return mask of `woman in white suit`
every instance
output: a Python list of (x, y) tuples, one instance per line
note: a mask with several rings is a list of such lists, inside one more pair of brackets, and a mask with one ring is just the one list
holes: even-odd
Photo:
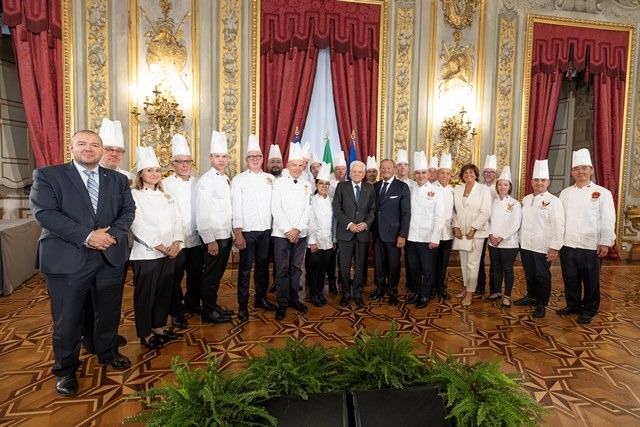
[(479, 171), (478, 167), (472, 164), (468, 164), (463, 166), (459, 175), (465, 184), (454, 188), (454, 211), (453, 220), (455, 240), (453, 248), (458, 248), (459, 252), (465, 289), (457, 296), (462, 299), (462, 304), (465, 308), (471, 304), (477, 283), (479, 265), (484, 239), (488, 237), (488, 220), (490, 216), (492, 198), (489, 188), (478, 183)]

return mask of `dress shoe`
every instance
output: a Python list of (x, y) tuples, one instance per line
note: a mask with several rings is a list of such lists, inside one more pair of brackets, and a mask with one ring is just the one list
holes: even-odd
[(342, 297), (340, 301), (340, 305), (344, 307), (348, 306), (350, 302), (350, 298), (346, 297)]
[(323, 304), (318, 296), (312, 296), (310, 299), (311, 303), (315, 306), (318, 307), (322, 307)]
[(287, 309), (287, 306), (282, 306), (282, 305), (278, 307), (276, 311), (275, 318), (277, 320), (281, 320), (285, 318)]
[(337, 294), (338, 292), (338, 290), (335, 282), (331, 283), (329, 283), (328, 288), (330, 293), (333, 294)]
[(545, 306), (539, 305), (537, 305), (533, 313), (533, 317), (538, 318), (544, 318), (545, 316), (546, 310)]
[(524, 297), (517, 300), (513, 301), (513, 305), (520, 306), (532, 306), (537, 304), (537, 300), (535, 298), (529, 297), (528, 295)]
[(188, 327), (188, 323), (186, 317), (182, 314), (177, 316), (172, 316), (172, 323), (174, 327), (183, 329), (184, 328)]
[(172, 331), (168, 330), (163, 330), (163, 333), (159, 333), (153, 332), (154, 336), (167, 341), (170, 340), (176, 339), (180, 336), (179, 335)]
[(407, 305), (408, 304), (415, 304), (418, 302), (419, 298), (420, 297), (416, 294), (414, 294), (406, 300)]
[(127, 345), (127, 341), (125, 337), (121, 335), (118, 335), (117, 338), (117, 345), (118, 347), (122, 347), (126, 345)]
[(322, 305), (324, 305), (328, 303), (327, 299), (323, 296), (325, 295), (319, 295), (318, 297)]
[(438, 296), (444, 300), (447, 300), (451, 298), (451, 295), (445, 290), (444, 290), (440, 292), (439, 291)]
[(298, 300), (294, 300), (289, 303), (290, 306), (299, 312), (304, 313), (306, 313), (308, 310), (307, 306), (299, 301)]
[(147, 341), (143, 338), (140, 339), (142, 345), (144, 345), (147, 349), (152, 350), (158, 349), (162, 347), (163, 347), (163, 343), (161, 339), (160, 339), (154, 335), (152, 335)]
[(394, 306), (398, 305), (398, 299), (397, 295), (389, 295), (389, 305)]
[(369, 297), (369, 300), (372, 301), (381, 300), (385, 295), (385, 291), (383, 290), (378, 289), (372, 293)]
[(429, 299), (427, 297), (423, 296), (421, 297), (419, 297), (416, 303), (416, 308), (419, 309), (427, 307)]
[(243, 322), (248, 320), (249, 318), (249, 312), (247, 307), (239, 307), (237, 316), (239, 320)]
[(56, 390), (57, 394), (66, 397), (75, 395), (78, 389), (78, 383), (77, 378), (75, 373), (67, 375), (58, 377), (56, 384)]
[(254, 308), (261, 308), (268, 311), (273, 311), (277, 310), (277, 306), (273, 304), (266, 298), (259, 298), (255, 300), (254, 304)]
[(131, 363), (129, 359), (125, 356), (116, 351), (113, 356), (109, 359), (98, 359), (99, 364), (106, 364), (110, 365), (113, 369), (120, 370), (125, 370), (131, 368)]
[(226, 323), (231, 322), (231, 316), (225, 316), (214, 310), (213, 312), (207, 313), (203, 312), (201, 316), (201, 323), (212, 324)]
[(576, 308), (566, 307), (556, 310), (556, 313), (561, 316), (575, 314), (580, 314), (580, 310)]
[(234, 315), (234, 311), (221, 306), (216, 303), (214, 306), (214, 310), (220, 314), (224, 316), (230, 317)]
[(581, 313), (578, 317), (577, 319), (577, 323), (582, 324), (590, 324), (592, 320), (592, 316), (589, 315), (585, 313)]
[(354, 300), (355, 303), (358, 308), (360, 308), (364, 307), (364, 302), (362, 298), (363, 297), (355, 297)]

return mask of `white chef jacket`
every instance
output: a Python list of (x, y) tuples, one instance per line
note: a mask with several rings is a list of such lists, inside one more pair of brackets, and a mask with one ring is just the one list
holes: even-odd
[[(493, 200), (491, 215), (489, 221), (489, 234), (503, 239), (497, 247), (502, 249), (515, 248), (519, 248), (519, 231), (521, 223), (522, 211), (520, 202), (507, 194), (502, 200), (498, 197)], [(493, 247), (489, 239), (488, 244)]]
[(195, 193), (195, 188), (197, 179), (191, 176), (187, 182), (183, 180), (174, 174), (163, 179), (162, 182), (165, 192), (170, 194), (176, 199), (182, 218), (184, 226), (184, 240), (183, 247), (190, 248), (200, 245), (200, 239), (197, 233), (195, 219), (195, 205), (194, 201)]
[(336, 241), (336, 221), (333, 214), (332, 199), (328, 196), (325, 198), (316, 193), (311, 200), (311, 207), (307, 235), (308, 239), (307, 244), (308, 248), (312, 244), (316, 244), (320, 250), (332, 249), (333, 245)]
[(414, 242), (434, 243), (437, 244), (440, 242), (445, 221), (445, 205), (441, 189), (431, 183), (428, 182), (420, 187), (417, 183), (410, 188), (411, 194), (411, 218), (407, 240)]
[(574, 185), (566, 188), (560, 193), (560, 199), (563, 203), (565, 216), (565, 224), (564, 245), (569, 247), (596, 250), (598, 245), (602, 245), (610, 247), (615, 243), (615, 209), (611, 192), (603, 187), (592, 183), (581, 188)]
[(549, 248), (559, 250), (562, 248), (564, 240), (565, 216), (562, 201), (558, 198), (547, 191), (536, 196), (530, 194), (525, 197), (522, 202), (522, 218), (520, 232), (520, 247), (523, 249), (545, 254), (547, 254)]
[(130, 256), (130, 260), (147, 260), (165, 257), (163, 253), (154, 248), (161, 244), (167, 247), (171, 246), (174, 241), (184, 241), (184, 227), (176, 199), (169, 194), (158, 190), (141, 190), (133, 189), (131, 192), (136, 205), (135, 217), (131, 227), (134, 238), (133, 246)]
[(440, 240), (452, 240), (454, 236), (452, 221), (453, 214), (454, 198), (453, 193), (453, 189), (452, 185), (442, 186), (437, 180), (435, 185), (442, 191), (444, 206), (444, 225), (442, 230), (442, 234)]
[(202, 175), (198, 181), (195, 200), (195, 219), (198, 232), (204, 243), (207, 244), (217, 240), (228, 239), (232, 234), (232, 208), (230, 182), (227, 176), (219, 173), (216, 169), (212, 168)]
[(271, 215), (271, 206), (272, 188), (275, 178), (270, 174), (260, 171), (256, 173), (246, 170), (233, 179), (231, 187), (232, 213), (232, 223), (234, 229), (240, 228), (244, 231), (263, 231), (271, 229), (272, 216)]
[(306, 237), (310, 213), (311, 185), (302, 175), (295, 180), (290, 176), (286, 176), (274, 182), (271, 203), (271, 210), (273, 219), (273, 223), (271, 235), (274, 237), (285, 237), (285, 233), (295, 228), (300, 231), (299, 237)]

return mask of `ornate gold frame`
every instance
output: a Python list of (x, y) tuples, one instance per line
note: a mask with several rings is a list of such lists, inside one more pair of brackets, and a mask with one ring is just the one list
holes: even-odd
[[(378, 92), (377, 142), (376, 158), (381, 160), (381, 154), (385, 152), (385, 138), (387, 77), (388, 19), (389, 0), (341, 0), (341, 1), (372, 4), (380, 5), (381, 20), (380, 37), (379, 71)], [(251, 20), (252, 22), (252, 43), (251, 68), (251, 108), (250, 131), (253, 135), (259, 133), (259, 106), (260, 82), (260, 53), (259, 49), (260, 41), (260, 0), (252, 0)]]
[(70, 160), (70, 153), (67, 149), (67, 141), (70, 141), (74, 127), (73, 102), (74, 93), (73, 86), (73, 30), (72, 7), (72, 0), (63, 0), (62, 7), (62, 29), (63, 71), (63, 139), (63, 150), (65, 162)]
[(634, 73), (636, 38), (635, 27), (631, 25), (614, 23), (544, 16), (531, 14), (527, 18), (525, 49), (525, 57), (523, 67), (523, 81), (522, 118), (520, 134), (520, 157), (519, 161), (520, 167), (519, 194), (520, 198), (524, 197), (526, 185), (526, 161), (531, 72), (532, 52), (530, 47), (533, 41), (533, 27), (536, 22), (549, 24), (601, 29), (627, 32), (629, 37), (629, 44), (630, 48), (627, 54), (627, 74), (624, 101), (623, 127), (622, 131), (621, 168), (619, 176), (619, 187), (617, 205), (617, 227), (616, 232), (618, 245), (620, 247), (624, 223), (624, 212), (626, 177), (626, 160), (629, 156), (630, 142), (631, 112), (630, 99), (634, 78)]

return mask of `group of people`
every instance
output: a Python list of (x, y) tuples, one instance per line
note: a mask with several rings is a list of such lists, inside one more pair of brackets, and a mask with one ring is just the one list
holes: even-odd
[[(490, 301), (501, 299), (501, 307), (510, 308), (515, 256), (520, 252), (527, 283), (527, 295), (512, 304), (535, 306), (534, 316), (543, 318), (550, 292), (550, 263), (560, 254), (567, 304), (558, 314), (577, 314), (580, 323), (589, 323), (599, 308), (599, 263), (615, 239), (613, 201), (609, 191), (591, 182), (593, 171), (588, 150), (575, 152), (572, 174), (577, 183), (563, 191), (559, 199), (547, 192), (549, 181), (547, 161), (537, 161), (532, 180), (533, 193), (520, 202), (510, 196), (512, 185), (508, 166), (496, 179), (495, 155), (488, 157), (480, 184), (478, 167), (465, 164), (459, 175), (464, 184), (453, 188), (451, 155), (427, 159), (423, 151), (414, 153), (414, 179), (410, 179), (406, 150), (399, 150), (395, 160), (351, 162), (348, 173), (343, 151), (334, 154), (334, 166), (321, 162), (306, 144), (289, 144), (286, 168), (278, 145), (271, 145), (264, 172), (264, 157), (256, 136), (250, 135), (246, 149), (246, 170), (231, 179), (224, 173), (229, 161), (225, 134), (213, 131), (210, 146), (210, 169), (197, 178), (192, 175), (193, 161), (186, 139), (178, 133), (172, 138), (172, 174), (163, 179), (163, 172), (152, 147), (137, 147), (135, 176), (119, 168), (125, 152), (120, 122), (104, 119), (100, 132), (80, 131), (71, 137), (71, 163), (36, 169), (30, 198), (33, 214), (43, 231), (38, 244), (37, 266), (46, 276), (53, 320), (54, 373), (58, 378), (55, 391), (66, 397), (77, 393), (80, 344), (114, 369), (128, 369), (131, 362), (117, 349), (125, 340), (117, 335), (125, 274), (130, 261), (133, 270), (135, 330), (143, 346), (155, 350), (179, 335), (167, 326), (169, 316), (177, 329), (188, 326), (188, 314), (199, 314), (202, 323), (230, 323), (235, 312), (218, 304), (218, 291), (233, 245), (238, 249), (237, 319), (249, 320), (250, 276), (254, 276), (253, 308), (275, 312), (275, 319), (285, 319), (289, 307), (304, 314), (308, 309), (299, 296), (303, 268), (306, 274), (307, 295), (314, 306), (327, 304), (323, 286), (327, 278), (329, 292), (336, 293), (341, 285), (340, 305), (363, 307), (368, 260), (372, 245), (375, 289), (368, 300), (387, 300), (397, 306), (402, 254), (405, 258), (407, 286), (411, 293), (405, 302), (422, 310), (433, 297), (448, 299), (446, 272), (451, 249), (459, 250), (465, 289), (458, 294), (463, 307), (470, 306), (484, 272), (482, 259), (488, 242), (490, 258)], [(275, 304), (268, 299), (270, 258), (274, 261)], [(186, 272), (186, 293), (180, 285)]]

